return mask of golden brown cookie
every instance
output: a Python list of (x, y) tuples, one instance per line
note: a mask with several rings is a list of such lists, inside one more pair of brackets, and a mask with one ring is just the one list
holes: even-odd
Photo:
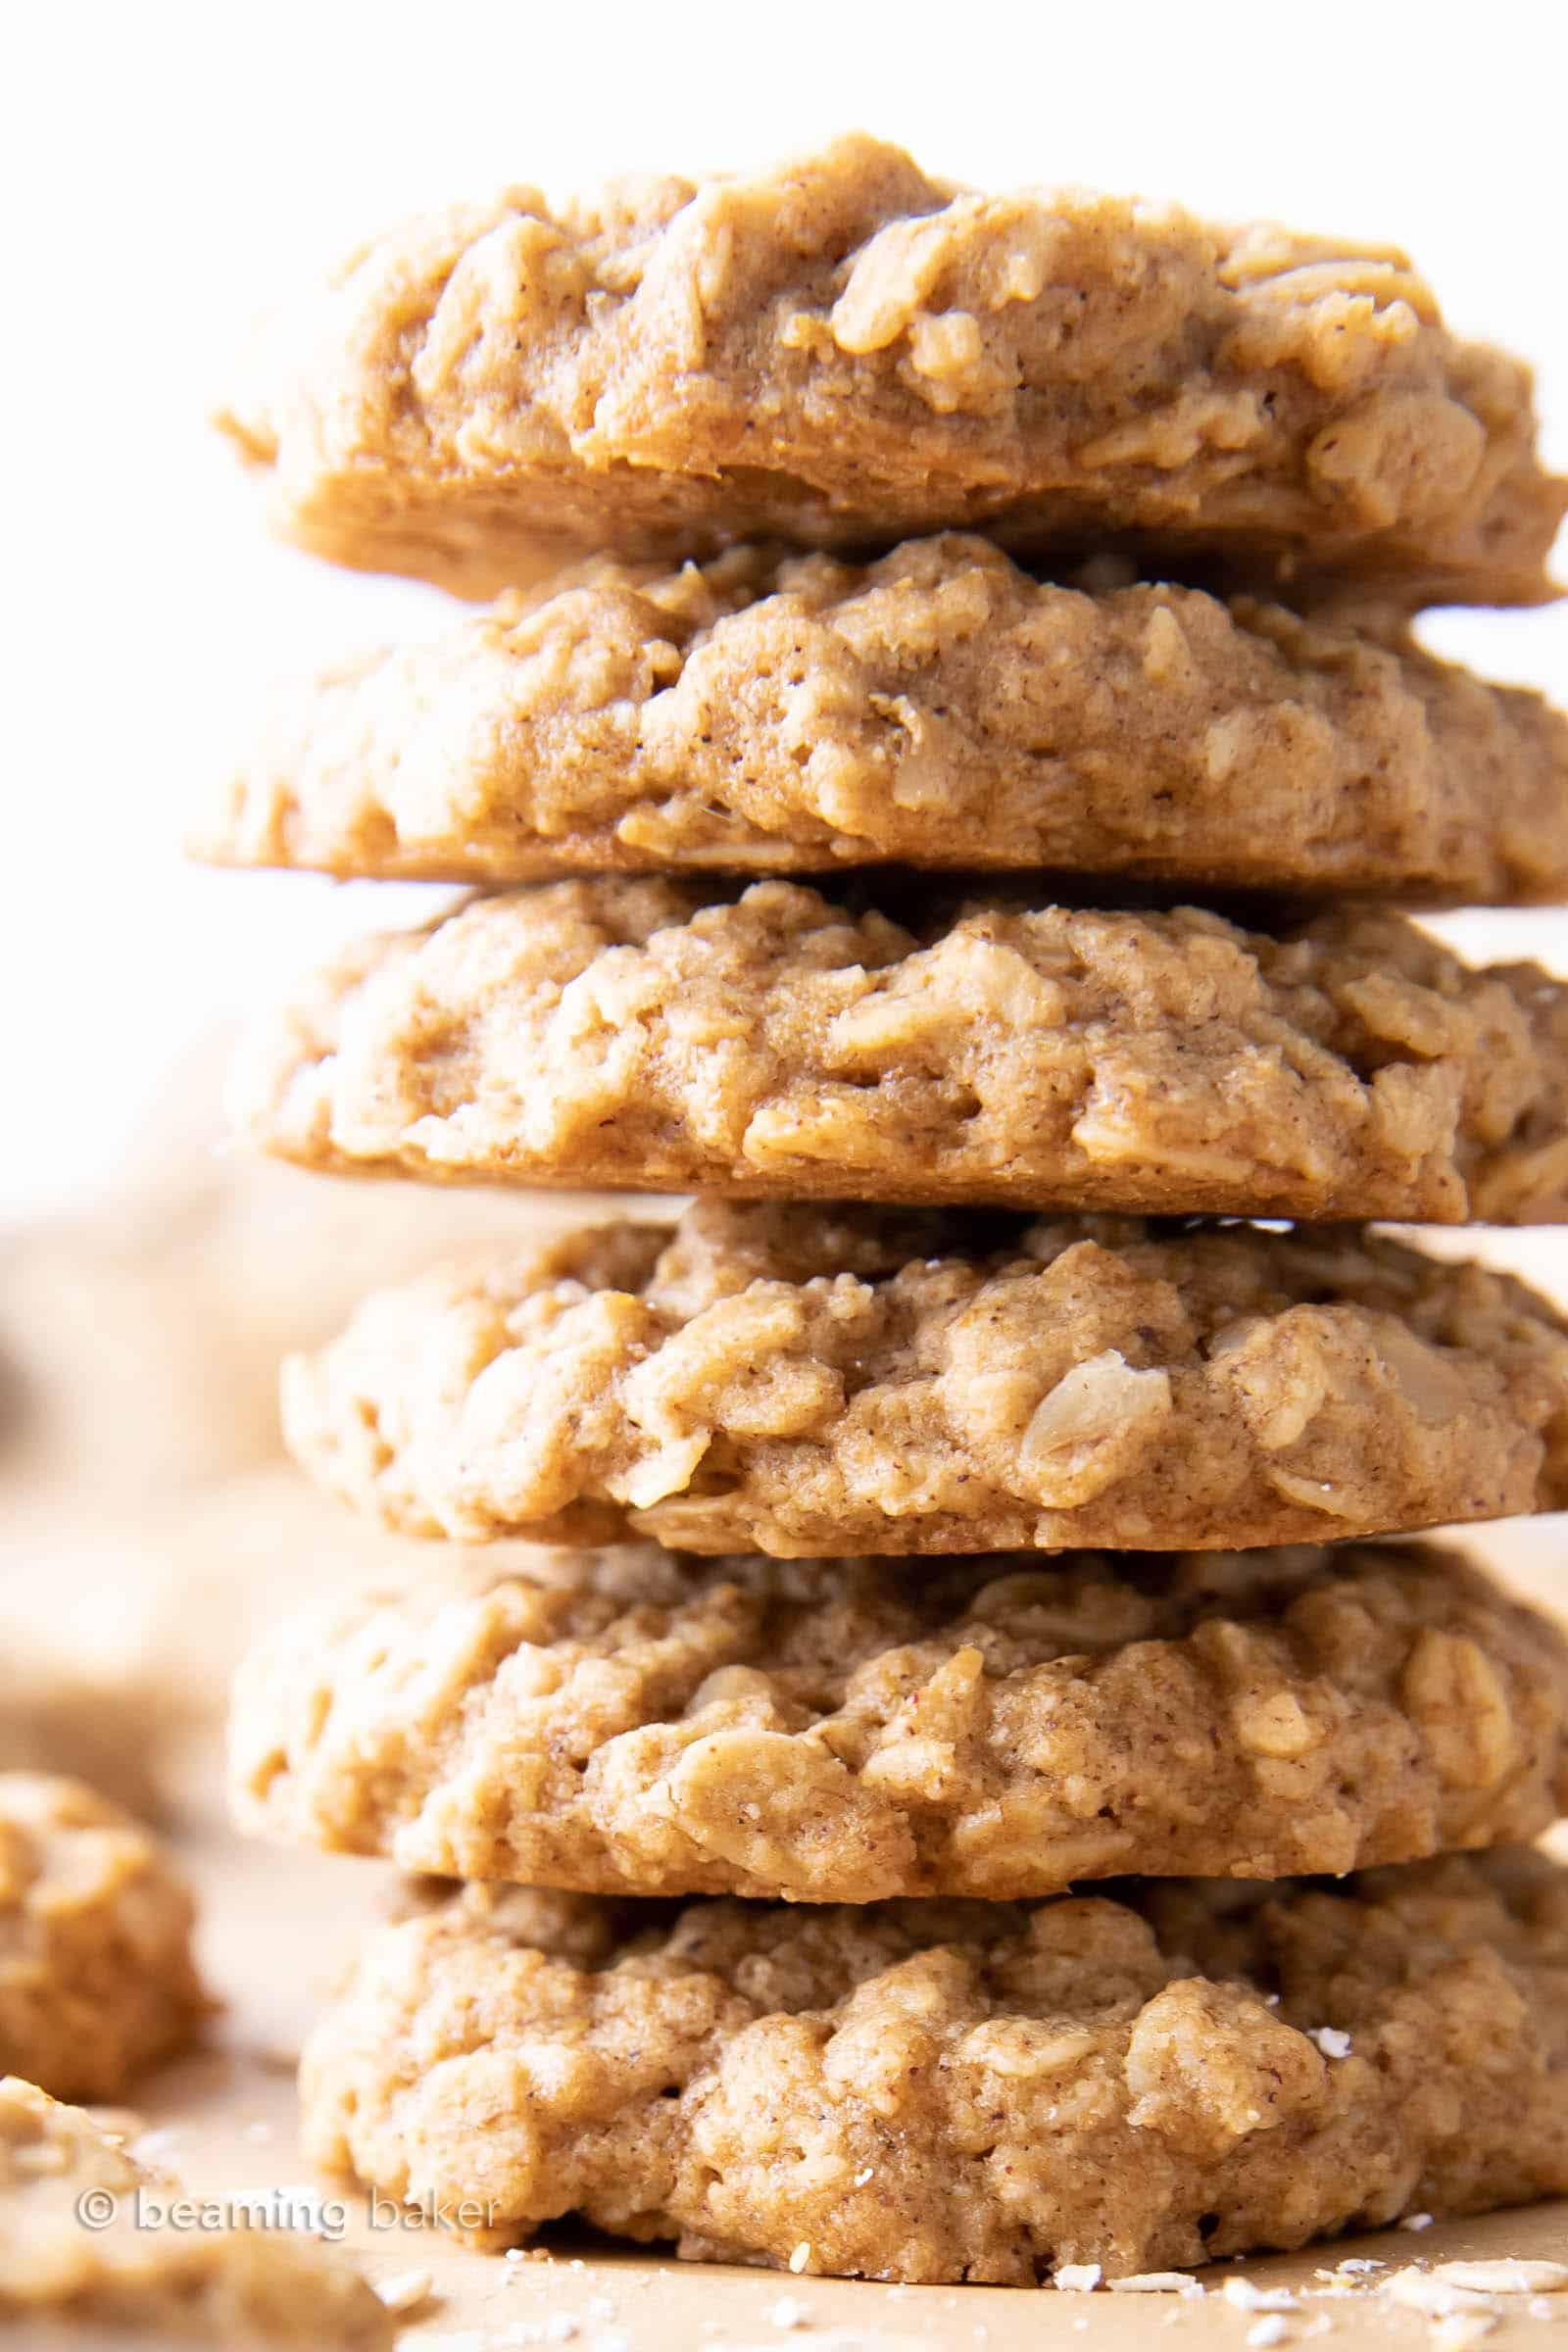
[(1485, 1859), (1414, 1864), (1333, 1885), (1127, 1884), (1115, 1895), (1025, 1905), (905, 1903), (813, 1910), (702, 1901), (656, 1925), (645, 1905), (478, 1888), (369, 1938), (348, 1989), (312, 2035), (302, 2073), (308, 2153), (403, 2198), (484, 2196), (494, 2216), (490, 2243), (517, 2241), (566, 2212), (637, 2240), (677, 2239), (682, 2255), (905, 2280), (1032, 2283), (1059, 2266), (1099, 2263), (1112, 2277), (1279, 2246), (1409, 2213), (1473, 2213), (1568, 2189), (1568, 1884), (1544, 1857), (1517, 1848)]
[(735, 178), (624, 180), (554, 211), (529, 187), (413, 221), (352, 255), (304, 314), (285, 321), (221, 421), (248, 460), (267, 472), (276, 527), (321, 555), (487, 596), (571, 548), (682, 558), (748, 537), (855, 548), (965, 525), (1035, 553), (1132, 541), (1171, 560), (1217, 555), (1243, 576), (1309, 588), (1317, 571), (1390, 586), (1413, 601), (1535, 600), (1565, 494), (1536, 460), (1529, 371), (1503, 353), (1454, 339), (1403, 254), (1259, 226), (1208, 226), (1172, 208), (1073, 191), (979, 195), (931, 180), (900, 150), (856, 135), (768, 171)]
[[(320, 2352), (391, 2352), (396, 2324), (365, 2278), (336, 2253), (302, 2234), (234, 2221), (219, 2228), (204, 2218), (181, 2226), (161, 2218), (183, 2193), (176, 2182), (133, 2160), (122, 2143), (77, 2108), (58, 2104), (26, 2081), (0, 2079), (0, 2317), (40, 2330), (55, 2322), (72, 2330), (71, 2343), (117, 2345), (128, 2340), (221, 2345), (225, 2352), (263, 2352), (284, 2344)], [(199, 2216), (214, 2211), (208, 2200), (191, 2200)]]
[(285, 1367), (284, 1427), (299, 1460), (343, 1496), (411, 1532), (482, 1541), (509, 1534), (599, 1543), (632, 1528), (686, 1549), (807, 1555), (1101, 1546), (1122, 1549), (1229, 1548), (1373, 1534), (1568, 1505), (1568, 1328), (1547, 1303), (1514, 1280), (1350, 1232), (1147, 1226), (1113, 1219), (1018, 1220), (702, 1202), (670, 1228), (592, 1227), (533, 1255), (371, 1296), (336, 1344)]
[(105, 2101), (119, 2097), (138, 2073), (189, 2041), (210, 2008), (190, 1952), (195, 1911), (191, 1894), (164, 1847), (131, 1817), (82, 1784), (42, 1774), (0, 1772), (0, 2074), (22, 2074), (60, 2097)]
[(755, 883), (737, 902), (709, 883), (598, 878), (476, 899), (426, 930), (357, 942), (258, 1025), (236, 1069), (230, 1102), (252, 1142), (308, 1166), (463, 1182), (607, 1186), (756, 1197), (1329, 1219), (1544, 1221), (1568, 1217), (1568, 986), (1528, 964), (1476, 973), (1401, 917), (1365, 910), (1265, 935), (1191, 907), (1160, 915), (957, 902), (919, 889), (858, 913), (795, 883)]
[(240, 1827), (337, 1850), (384, 1854), (409, 1871), (642, 1895), (726, 1893), (850, 1904), (911, 1895), (1042, 1896), (1083, 1880), (1132, 1874), (1280, 1879), (1532, 1838), (1568, 1807), (1568, 1642), (1450, 1553), (1391, 1547), (1070, 1558), (1054, 1567), (1020, 1555), (962, 1560), (914, 1580), (901, 1562), (686, 1561), (649, 1546), (567, 1562), (574, 1581), (443, 1576), (411, 1592), (324, 1598), (263, 1638), (237, 1676), (230, 1731), (231, 1788)]
[(1553, 900), (1568, 891), (1568, 723), (1534, 695), (1487, 685), (1419, 652), (1259, 605), (1167, 586), (1128, 585), (1092, 593), (1036, 581), (984, 539), (956, 534), (905, 544), (869, 566), (748, 547), (676, 571), (606, 562), (563, 582), (540, 603), (515, 594), (447, 635), (349, 663), (281, 699), (256, 751), (201, 823), (196, 852), (221, 863), (312, 867), (353, 875), (512, 882), (588, 869), (804, 872), (890, 859), (924, 868), (1039, 869), (1143, 878), (1185, 889), (1375, 893), (1419, 902)]

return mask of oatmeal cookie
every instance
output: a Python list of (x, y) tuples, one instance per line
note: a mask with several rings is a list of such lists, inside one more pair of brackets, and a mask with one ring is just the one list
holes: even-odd
[(490, 2199), (504, 2244), (569, 2211), (627, 2238), (677, 2240), (684, 2256), (918, 2281), (1032, 2283), (1060, 2265), (1100, 2264), (1110, 2277), (1167, 2268), (1422, 2213), (1473, 2213), (1568, 2190), (1568, 1884), (1544, 1856), (1512, 1848), (1491, 1857), (1407, 1865), (1333, 1884), (1125, 1883), (1116, 1893), (1020, 1906), (931, 1901), (811, 1910), (716, 1900), (650, 1924), (648, 1905), (478, 1887), (370, 1938), (348, 1987), (308, 2044), (302, 2076), (308, 2152), (397, 2196)]
[[(316, 2352), (392, 2352), (396, 2325), (367, 2280), (336, 2253), (300, 2234), (244, 2226), (183, 2228), (136, 2219), (138, 2194), (155, 2210), (182, 2194), (178, 2184), (133, 2160), (121, 2142), (77, 2108), (60, 2105), (25, 2081), (0, 2078), (0, 2317), (41, 2328), (56, 2321), (74, 2331), (70, 2341), (107, 2345), (145, 2335), (161, 2344), (195, 2342), (245, 2352), (291, 2344)], [(83, 2225), (77, 2206), (95, 2196), (108, 2222)]]
[(191, 1955), (194, 1901), (161, 1844), (126, 1814), (78, 1782), (25, 1772), (0, 1772), (0, 2074), (21, 2074), (62, 2097), (106, 2101), (119, 2097), (136, 2075), (189, 2041), (209, 2009)]
[(630, 1894), (731, 1893), (848, 1904), (910, 1895), (1043, 1896), (1081, 1880), (1135, 1874), (1279, 1879), (1529, 1839), (1568, 1808), (1568, 1642), (1451, 1554), (1398, 1547), (1073, 1558), (1048, 1568), (1032, 1555), (962, 1560), (912, 1581), (901, 1562), (690, 1561), (644, 1546), (576, 1561), (575, 1582), (446, 1577), (410, 1592), (323, 1599), (262, 1639), (237, 1677), (231, 1720), (231, 1788), (240, 1827), (337, 1850), (386, 1855), (408, 1871)]
[(1537, 461), (1529, 371), (1506, 354), (1454, 338), (1404, 254), (1256, 225), (1209, 226), (1175, 208), (1075, 191), (982, 195), (930, 179), (901, 150), (857, 135), (745, 177), (626, 179), (555, 210), (528, 187), (415, 220), (354, 253), (307, 308), (263, 340), (251, 377), (219, 421), (268, 481), (273, 522), (289, 538), (338, 562), (424, 576), (467, 594), (494, 594), (568, 549), (681, 558), (759, 536), (848, 549), (966, 525), (1035, 555), (1127, 542), (1172, 561), (1217, 556), (1240, 576), (1308, 591), (1320, 572), (1441, 602), (1536, 600), (1565, 494)]
[(1093, 1218), (1053, 1221), (705, 1202), (668, 1227), (593, 1227), (528, 1256), (370, 1296), (340, 1340), (284, 1367), (284, 1428), (298, 1458), (328, 1488), (410, 1532), (479, 1542), (510, 1534), (593, 1543), (635, 1529), (678, 1548), (808, 1555), (1039, 1548), (1222, 1549), (1374, 1534), (1568, 1505), (1568, 1328), (1547, 1303), (1513, 1279), (1349, 1231), (1190, 1228)]
[(230, 1088), (236, 1120), (261, 1148), (310, 1166), (468, 1183), (613, 1187), (749, 1197), (1326, 1219), (1543, 1222), (1568, 1216), (1568, 986), (1530, 964), (1475, 972), (1401, 917), (1369, 910), (1261, 934), (1194, 907), (1163, 914), (955, 902), (919, 887), (858, 912), (789, 881), (755, 883), (736, 902), (706, 883), (599, 877), (475, 899), (427, 929), (357, 942), (256, 1028)]
[(1182, 888), (1369, 894), (1426, 903), (1550, 901), (1568, 893), (1568, 721), (1532, 694), (1488, 685), (1402, 643), (1305, 621), (1280, 608), (1158, 584), (1083, 591), (1034, 580), (986, 540), (957, 534), (906, 544), (870, 566), (746, 547), (677, 571), (605, 562), (534, 602), (517, 592), (447, 635), (365, 658), (280, 698), (255, 752), (203, 821), (193, 849), (219, 863), (312, 867), (345, 875), (509, 882), (585, 870), (813, 872), (888, 859), (925, 868), (1034, 869), (1138, 878)]

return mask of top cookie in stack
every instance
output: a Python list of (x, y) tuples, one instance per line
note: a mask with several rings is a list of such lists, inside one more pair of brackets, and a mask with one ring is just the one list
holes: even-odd
[(982, 196), (931, 180), (900, 150), (855, 136), (757, 178), (624, 180), (556, 213), (531, 188), (417, 221), (359, 252), (280, 346), (275, 370), (225, 420), (245, 451), (272, 473), (274, 514), (287, 533), (332, 559), (488, 595), (567, 552), (699, 559), (751, 536), (855, 551), (958, 526), (1034, 557), (1127, 547), (1178, 565), (1197, 562), (1271, 590), (1343, 592), (1350, 583), (1406, 602), (1537, 600), (1565, 492), (1536, 461), (1529, 373), (1509, 357), (1451, 337), (1428, 289), (1400, 253), (1257, 227), (1208, 227), (1175, 209), (1071, 192)]

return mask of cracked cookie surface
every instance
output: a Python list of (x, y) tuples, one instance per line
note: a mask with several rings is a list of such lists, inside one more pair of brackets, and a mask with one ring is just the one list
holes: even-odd
[(344, 1497), (412, 1532), (482, 1542), (510, 1534), (595, 1544), (635, 1529), (679, 1549), (810, 1555), (1045, 1548), (1222, 1549), (1391, 1532), (1568, 1504), (1568, 1330), (1547, 1302), (1510, 1278), (1341, 1229), (1181, 1228), (1099, 1218), (1038, 1220), (704, 1202), (667, 1228), (623, 1224), (585, 1229), (528, 1256), (371, 1295), (338, 1341), (284, 1367), (284, 1431), (303, 1465)]
[(727, 1893), (851, 1904), (906, 1895), (1042, 1896), (1087, 1879), (1131, 1875), (1287, 1878), (1528, 1839), (1568, 1809), (1568, 1648), (1558, 1631), (1447, 1553), (1396, 1548), (1073, 1557), (1048, 1568), (1031, 1555), (962, 1560), (912, 1581), (902, 1562), (685, 1561), (647, 1545), (561, 1562), (559, 1579), (443, 1575), (410, 1592), (322, 1599), (260, 1640), (237, 1676), (230, 1724), (231, 1791), (240, 1827), (337, 1850), (383, 1854), (407, 1871), (626, 1894)]
[(1183, 888), (1373, 894), (1424, 903), (1550, 900), (1568, 891), (1568, 721), (1532, 694), (1489, 685), (1419, 652), (1251, 602), (1160, 585), (1082, 590), (1037, 582), (986, 540), (954, 534), (906, 544), (870, 566), (744, 547), (678, 571), (604, 562), (536, 602), (518, 593), (446, 635), (352, 662), (279, 698), (255, 751), (202, 820), (196, 851), (221, 863), (315, 867), (343, 875), (511, 882), (581, 870), (818, 872), (878, 861), (980, 872), (1023, 868), (1134, 877)]
[(230, 1106), (252, 1142), (308, 1166), (451, 1181), (1155, 1213), (1447, 1222), (1544, 1222), (1568, 1216), (1568, 986), (1526, 964), (1476, 972), (1399, 916), (1364, 910), (1268, 934), (1194, 907), (1156, 915), (956, 900), (918, 886), (858, 912), (793, 882), (756, 883), (735, 902), (708, 884), (600, 877), (477, 898), (426, 930), (357, 942), (257, 1025), (235, 1069)]
[(190, 1953), (195, 1907), (186, 1886), (160, 1841), (124, 1812), (78, 1782), (44, 1774), (0, 1771), (0, 2074), (23, 2076), (61, 2097), (105, 2101), (118, 2098), (141, 2071), (188, 2043), (210, 2009)]
[(1536, 459), (1529, 370), (1501, 352), (1453, 338), (1404, 255), (1263, 226), (1207, 226), (1175, 208), (1073, 191), (979, 195), (931, 180), (900, 150), (855, 135), (777, 168), (729, 179), (627, 179), (554, 211), (532, 188), (428, 216), (367, 245), (270, 338), (220, 423), (269, 482), (271, 517), (284, 534), (329, 558), (490, 595), (574, 548), (683, 557), (750, 537), (854, 548), (959, 526), (1040, 553), (1132, 541), (1170, 559), (1218, 556), (1241, 575), (1309, 591), (1318, 572), (1435, 602), (1535, 600), (1565, 495)]
[(682, 2255), (895, 2279), (1031, 2283), (1063, 2264), (1100, 2263), (1111, 2277), (1166, 2268), (1423, 2213), (1474, 2213), (1568, 2188), (1568, 1896), (1562, 1872), (1526, 1848), (1407, 1866), (1329, 1885), (1158, 1882), (1031, 1906), (931, 1902), (804, 1910), (720, 1899), (651, 1920), (648, 1905), (478, 1887), (369, 1938), (347, 1989), (314, 2032), (301, 2071), (307, 2154), (401, 2197), (493, 2199), (495, 2244), (519, 2240), (568, 2211), (632, 2239), (677, 2239)]

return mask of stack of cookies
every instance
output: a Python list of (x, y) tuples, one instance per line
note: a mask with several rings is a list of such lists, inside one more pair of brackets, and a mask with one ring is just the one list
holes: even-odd
[(412, 2201), (481, 2204), (493, 2244), (565, 2214), (692, 2255), (918, 2281), (1134, 2274), (1422, 2213), (1470, 2212), (1568, 2189), (1568, 1877), (1527, 1846), (1568, 1803), (1568, 1648), (1457, 1554), (1383, 1538), (1568, 1503), (1568, 1325), (1518, 1281), (1366, 1233), (1364, 1221), (1568, 1218), (1568, 989), (1531, 966), (1471, 970), (1396, 908), (1568, 892), (1568, 727), (1538, 701), (1439, 664), (1406, 632), (1421, 603), (1536, 599), (1565, 492), (1539, 468), (1526, 370), (1451, 336), (1403, 257), (1097, 197), (955, 193), (891, 149), (856, 138), (759, 178), (627, 183), (555, 213), (531, 190), (416, 223), (357, 256), (229, 423), (296, 542), (500, 602), (429, 642), (339, 670), (296, 699), (207, 829), (215, 858), (485, 886), (426, 930), (359, 944), (257, 1035), (237, 1083), (243, 1124), (265, 1150), (337, 1173), (697, 1193), (677, 1222), (618, 1221), (371, 1298), (341, 1339), (286, 1369), (286, 1423), (299, 1461), (362, 1511), (446, 1544), (418, 1591), (324, 1599), (262, 1645), (237, 1684), (233, 1780), (246, 1825), (454, 1882), (373, 1937), (304, 2062), (313, 2156)]

